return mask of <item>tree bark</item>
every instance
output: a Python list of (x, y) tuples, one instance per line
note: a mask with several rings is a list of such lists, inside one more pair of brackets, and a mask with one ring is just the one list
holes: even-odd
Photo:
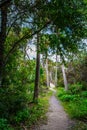
[(35, 80), (34, 93), (33, 101), (36, 102), (38, 102), (38, 96), (39, 92), (38, 94), (39, 89), (39, 85), (40, 71), (40, 54), (39, 50), (40, 52), (39, 39), (39, 34), (37, 34), (37, 50), (36, 63), (36, 69)]
[(50, 72), (50, 82), (53, 82), (52, 73), (52, 69)]
[(48, 66), (48, 59), (46, 57), (46, 71), (47, 83), (47, 87), (51, 86), (50, 85), (49, 81), (49, 77)]
[(58, 62), (58, 57), (56, 53), (56, 62), (55, 75), (55, 86), (57, 86), (57, 78), (58, 68), (58, 64), (57, 66)]
[(65, 72), (64, 65), (62, 65), (62, 70), (64, 82), (65, 89), (67, 92), (68, 89), (68, 85), (66, 76)]
[(7, 17), (7, 6), (2, 8), (1, 9), (1, 23), (0, 36), (0, 86), (1, 88), (4, 74), (4, 65), (3, 67), (4, 63), (4, 45), (6, 38), (6, 31)]

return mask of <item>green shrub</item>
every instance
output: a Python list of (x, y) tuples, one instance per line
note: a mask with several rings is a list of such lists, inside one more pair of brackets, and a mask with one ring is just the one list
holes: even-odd
[(71, 117), (76, 118), (83, 118), (87, 116), (87, 100), (82, 99), (77, 102), (70, 102), (68, 106), (68, 111)]
[[(33, 104), (35, 103), (30, 104), (28, 108), (18, 112), (14, 118), (14, 123), (18, 125), (22, 124), (20, 123), (27, 124), (29, 128), (32, 124), (36, 124), (39, 119), (45, 118), (45, 114), (47, 110), (48, 106), (48, 101), (45, 96), (43, 99), (39, 99), (38, 104)], [(44, 105), (45, 103), (45, 107), (44, 109)]]
[(81, 96), (86, 97), (87, 97), (87, 91), (83, 91), (82, 93), (81, 91)]
[(69, 95), (67, 94), (62, 96), (59, 98), (63, 101), (67, 101), (67, 102), (71, 101), (75, 101), (78, 100), (79, 96), (80, 95)]
[(14, 117), (14, 121), (17, 123), (19, 123), (23, 121), (23, 122), (28, 119), (29, 115), (30, 114), (29, 109), (25, 109), (23, 110), (18, 112), (16, 116)]
[(81, 92), (83, 87), (83, 85), (79, 83), (75, 84), (69, 85), (69, 92), (70, 90), (72, 94), (76, 94)]
[(78, 99), (76, 98), (80, 96), (78, 95), (73, 95), (69, 92), (71, 91), (65, 91), (64, 88), (59, 88), (58, 91), (58, 98), (59, 96), (60, 100), (65, 101), (70, 101)]
[[(48, 107), (47, 104), (48, 106), (48, 101), (46, 100), (44, 99), (46, 98), (42, 99), (40, 101), (40, 98), (38, 104), (35, 105), (35, 104), (31, 107), (29, 109), (30, 114), (29, 115), (29, 125), (34, 124), (40, 119), (45, 117), (46, 109)], [(45, 107), (44, 109), (44, 105), (45, 103)]]
[(87, 117), (87, 91), (80, 91), (81, 89), (80, 87), (80, 90), (75, 87), (78, 85), (72, 85), (76, 88), (74, 88), (73, 93), (69, 92), (64, 92), (63, 88), (59, 88), (58, 91), (59, 99), (62, 101), (66, 111), (67, 111), (72, 118), (78, 118), (76, 119), (83, 118)]
[(13, 115), (14, 115), (19, 111), (24, 110), (22, 109), (26, 108), (27, 105), (29, 101), (29, 94), (27, 90), (27, 86), (11, 86), (13, 85), (9, 86), (9, 88), (1, 88), (0, 91), (0, 118), (4, 117), (5, 118), (10, 120), (11, 122), (12, 120)]
[(0, 118), (0, 130), (13, 130), (13, 128), (11, 128), (8, 124), (6, 119), (2, 118)]
[(58, 87), (58, 91), (57, 94), (58, 92), (58, 97), (60, 97), (66, 94), (66, 90), (65, 92), (64, 88), (60, 87), (59, 89)]

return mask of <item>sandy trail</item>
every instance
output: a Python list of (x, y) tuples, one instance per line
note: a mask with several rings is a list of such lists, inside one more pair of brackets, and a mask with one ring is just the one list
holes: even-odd
[(47, 115), (47, 122), (46, 123), (41, 125), (40, 123), (40, 125), (37, 129), (37, 127), (34, 129), (32, 130), (72, 130), (72, 128), (75, 124), (75, 122), (70, 119), (64, 110), (64, 109), (61, 104), (59, 100), (56, 99), (55, 94), (56, 92), (54, 88), (56, 87), (52, 84), (51, 85), (50, 90), (52, 90), (54, 94), (53, 95), (49, 100), (49, 109)]
[(49, 102), (50, 104), (49, 110), (47, 114), (48, 120), (47, 124), (45, 125), (40, 126), (39, 130), (70, 130), (72, 125), (73, 125), (73, 122), (69, 119), (67, 114), (65, 112), (59, 101), (58, 101), (54, 95), (50, 98)]

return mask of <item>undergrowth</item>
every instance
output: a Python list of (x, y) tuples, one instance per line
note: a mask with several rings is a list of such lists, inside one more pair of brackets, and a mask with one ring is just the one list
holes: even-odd
[(67, 92), (63, 90), (65, 89), (62, 88), (58, 88), (57, 97), (61, 100), (63, 105), (65, 109), (68, 113), (70, 116), (70, 117), (78, 119), (85, 118), (87, 118), (87, 91), (81, 91), (78, 93), (74, 92), (76, 93), (72, 93), (71, 91), (67, 91)]
[(57, 91), (57, 98), (58, 98), (60, 99), (63, 106), (64, 106), (65, 110), (69, 115), (71, 118), (75, 119), (75, 124), (71, 130), (87, 130), (87, 123), (86, 125), (87, 121), (87, 93), (86, 89), (85, 91), (81, 88), (82, 86), (77, 88), (74, 88), (75, 87), (76, 87), (76, 85), (74, 86), (73, 87), (73, 89), (69, 89), (67, 92), (63, 89), (65, 88), (58, 88)]
[(49, 90), (46, 94), (42, 95), (39, 96), (38, 104), (32, 103), (28, 105), (28, 106), (21, 110), (16, 113), (17, 114), (12, 117), (10, 118), (12, 118), (12, 122), (10, 122), (6, 119), (4, 118), (0, 118), (0, 130), (19, 130), (26, 129), (30, 129), (34, 126), (38, 124), (40, 122), (46, 120), (46, 113), (48, 109), (49, 103), (48, 104), (49, 97), (50, 97), (52, 93), (51, 93)]

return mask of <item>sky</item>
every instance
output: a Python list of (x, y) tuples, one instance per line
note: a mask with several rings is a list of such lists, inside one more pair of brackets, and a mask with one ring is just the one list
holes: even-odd
[[(27, 53), (30, 59), (35, 59), (36, 57), (36, 49), (35, 45), (29, 44), (26, 49), (27, 51)], [(56, 60), (56, 55), (53, 55), (49, 56), (50, 59), (55, 62)], [(41, 53), (41, 57), (42, 59), (42, 55)]]

